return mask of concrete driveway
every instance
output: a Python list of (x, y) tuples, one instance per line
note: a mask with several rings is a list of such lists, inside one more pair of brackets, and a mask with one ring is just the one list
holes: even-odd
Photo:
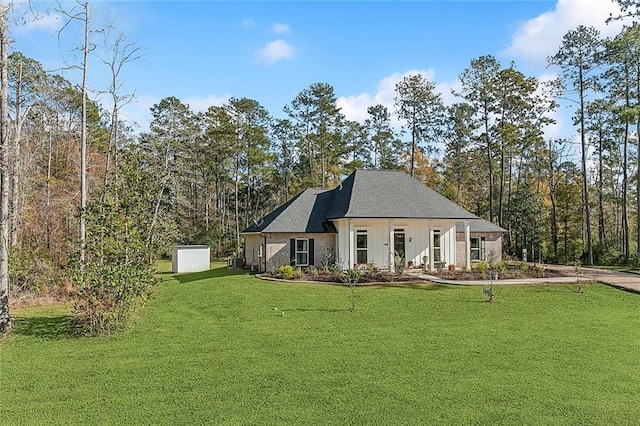
[[(597, 281), (612, 286), (636, 293), (640, 293), (640, 275), (615, 271), (585, 267), (580, 267), (579, 270), (580, 275), (586, 280), (593, 281)], [(573, 274), (575, 277), (576, 268), (572, 266), (560, 265), (544, 265), (549, 269), (557, 270), (569, 274)]]
[(508, 279), (491, 281), (487, 280), (477, 280), (473, 281), (453, 280), (444, 279), (419, 272), (405, 271), (417, 275), (426, 280), (437, 283), (459, 285), (515, 285), (561, 283), (573, 283), (597, 281), (602, 283), (628, 291), (640, 294), (640, 275), (600, 269), (595, 268), (579, 267), (577, 276), (575, 266), (544, 264), (545, 268), (562, 272), (568, 276), (564, 277), (542, 278), (514, 279)]

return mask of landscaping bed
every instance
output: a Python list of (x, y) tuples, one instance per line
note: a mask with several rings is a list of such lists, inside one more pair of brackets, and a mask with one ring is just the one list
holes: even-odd
[(464, 280), (515, 279), (538, 278), (546, 278), (565, 277), (572, 276), (557, 270), (550, 269), (543, 265), (536, 265), (520, 262), (503, 262), (491, 265), (484, 263), (476, 264), (469, 270), (451, 270), (447, 269), (437, 270), (426, 272), (430, 275), (436, 276), (440, 278), (454, 280)]
[[(474, 264), (470, 270), (441, 268), (432, 270), (410, 269), (393, 272), (382, 270), (374, 267), (358, 268), (356, 274), (358, 285), (380, 283), (406, 283), (425, 282), (424, 278), (418, 276), (421, 270), (423, 274), (435, 276), (444, 279), (466, 281), (482, 280), (544, 278), (566, 277), (570, 275), (557, 270), (547, 268), (543, 265), (536, 265), (520, 262), (501, 262), (496, 264), (488, 264), (484, 263)], [(303, 282), (338, 283), (347, 283), (348, 275), (338, 266), (319, 268), (311, 267), (303, 269), (299, 267), (284, 266), (267, 272), (262, 277), (285, 280), (291, 280)]]
[(298, 267), (284, 266), (267, 272), (261, 277), (284, 280), (291, 280), (303, 282), (338, 283), (348, 284), (353, 279), (358, 285), (367, 284), (392, 283), (407, 283), (424, 282), (425, 280), (417, 276), (404, 273), (403, 271), (392, 272), (388, 271), (380, 270), (374, 267), (360, 268), (355, 270), (343, 271), (341, 265), (333, 265), (326, 267), (318, 268), (314, 267), (302, 268)]

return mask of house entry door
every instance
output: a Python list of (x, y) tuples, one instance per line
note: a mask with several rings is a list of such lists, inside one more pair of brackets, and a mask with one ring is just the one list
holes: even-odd
[(403, 265), (405, 262), (405, 235), (404, 230), (400, 229), (394, 231), (394, 257), (401, 257)]

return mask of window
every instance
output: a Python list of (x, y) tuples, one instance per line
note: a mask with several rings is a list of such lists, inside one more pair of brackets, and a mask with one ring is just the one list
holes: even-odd
[(356, 234), (356, 264), (364, 264), (368, 263), (367, 255), (368, 239), (366, 230), (358, 230)]
[(309, 266), (309, 239), (295, 239), (295, 258), (297, 266)]
[(485, 260), (486, 255), (485, 252), (485, 237), (472, 237), (470, 240), (470, 257), (471, 261), (478, 261)]
[(441, 244), (441, 235), (439, 230), (434, 230), (433, 233), (433, 261), (436, 262), (441, 262), (442, 260), (441, 249), (442, 249)]

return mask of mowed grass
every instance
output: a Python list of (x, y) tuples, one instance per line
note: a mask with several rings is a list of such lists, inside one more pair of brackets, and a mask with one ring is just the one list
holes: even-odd
[(401, 424), (638, 424), (640, 411), (640, 296), (601, 285), (586, 285), (580, 295), (569, 285), (494, 287), (497, 299), (492, 305), (483, 301), (482, 288), (426, 285), (357, 288), (356, 312), (349, 312), (349, 288), (331, 285), (267, 282), (221, 267), (208, 272), (175, 276), (166, 274), (154, 297), (131, 328), (121, 334), (100, 338), (78, 338), (69, 332), (68, 307), (44, 307), (14, 312), (15, 331), (0, 344), (0, 424)]

